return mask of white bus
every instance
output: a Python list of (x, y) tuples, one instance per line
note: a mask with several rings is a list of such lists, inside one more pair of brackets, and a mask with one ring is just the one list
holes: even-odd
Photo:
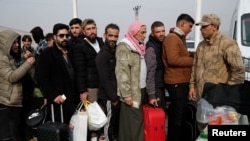
[(244, 64), (246, 68), (246, 75), (245, 79), (250, 81), (250, 0), (238, 0), (238, 3), (235, 8), (231, 21), (231, 23), (229, 31), (230, 37), (231, 37), (235, 40), (236, 40), (240, 48), (242, 55)]

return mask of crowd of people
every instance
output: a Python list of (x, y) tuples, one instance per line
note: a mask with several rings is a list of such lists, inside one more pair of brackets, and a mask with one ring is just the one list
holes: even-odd
[[(25, 119), (29, 111), (42, 105), (54, 105), (55, 110), (55, 121), (61, 122), (60, 105), (63, 105), (64, 117), (64, 122), (70, 125), (70, 119), (79, 103), (85, 101), (98, 102), (107, 116), (107, 124), (101, 129), (97, 131), (88, 131), (88, 141), (97, 141), (101, 134), (105, 136), (106, 141), (144, 141), (143, 111), (141, 106), (148, 104), (161, 107), (167, 113), (165, 91), (168, 91), (172, 105), (173, 122), (168, 128), (168, 141), (181, 141), (183, 117), (184, 110), (189, 100), (197, 101), (201, 98), (204, 82), (235, 84), (244, 82), (244, 68), (239, 48), (235, 41), (220, 33), (219, 29), (221, 22), (219, 17), (214, 14), (207, 14), (202, 17), (201, 21), (195, 24), (201, 26), (200, 30), (204, 39), (198, 45), (196, 52), (188, 52), (186, 42), (186, 36), (190, 33), (195, 22), (189, 14), (180, 14), (177, 18), (175, 26), (171, 28), (167, 34), (163, 22), (159, 21), (154, 21), (151, 26), (151, 30), (146, 41), (147, 33), (147, 25), (141, 21), (131, 23), (124, 37), (118, 42), (120, 27), (114, 23), (110, 23), (106, 27), (102, 38), (97, 35), (97, 25), (94, 19), (89, 18), (82, 20), (74, 17), (68, 24), (60, 23), (54, 24), (53, 30), (45, 36), (41, 27), (37, 26), (31, 30), (32, 36), (28, 35), (21, 36), (16, 32), (9, 30), (0, 32), (0, 124), (0, 140), (13, 141), (36, 141), (36, 135), (35, 130), (25, 125)], [(42, 101), (34, 100), (34, 88), (40, 88), (43, 97)], [(51, 108), (47, 108), (47, 121), (51, 120)], [(32, 38), (39, 45), (35, 48), (31, 46)]]

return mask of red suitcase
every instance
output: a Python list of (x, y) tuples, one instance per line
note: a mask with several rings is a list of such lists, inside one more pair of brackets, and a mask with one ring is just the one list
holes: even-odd
[(165, 127), (166, 119), (166, 115), (163, 109), (156, 107), (152, 107), (148, 105), (144, 105), (143, 108), (144, 126), (144, 141), (166, 141), (166, 131)]

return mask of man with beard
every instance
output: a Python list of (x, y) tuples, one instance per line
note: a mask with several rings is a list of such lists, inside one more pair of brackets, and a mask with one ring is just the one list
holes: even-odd
[[(89, 100), (91, 102), (97, 101), (98, 97), (97, 96), (99, 84), (99, 80), (95, 62), (96, 55), (104, 44), (102, 38), (98, 37), (97, 36), (97, 29), (95, 21), (92, 19), (84, 19), (82, 23), (82, 27), (83, 33), (85, 37), (83, 42), (78, 44), (72, 48), (72, 60), (75, 71), (76, 87), (77, 93), (81, 94), (80, 95), (80, 100), (83, 101)], [(96, 138), (98, 134), (91, 134), (91, 137)]]
[[(55, 119), (56, 122), (61, 122), (60, 109), (60, 104), (62, 104), (64, 113), (63, 111), (64, 122), (68, 124), (77, 104), (76, 99), (76, 95), (74, 91), (74, 72), (71, 61), (69, 55), (67, 43), (68, 43), (69, 31), (69, 27), (65, 24), (59, 23), (54, 25), (53, 30), (54, 43), (53, 47), (47, 48), (44, 51), (39, 57), (39, 61), (37, 63), (35, 73), (35, 77), (46, 99), (49, 107), (52, 103), (54, 107)], [(51, 113), (51, 108), (47, 108), (48, 115), (52, 114)], [(51, 116), (46, 116), (49, 117)]]
[(96, 65), (99, 77), (99, 79), (100, 85), (99, 83), (98, 97), (100, 100), (103, 107), (105, 107), (105, 110), (108, 120), (107, 124), (104, 127), (104, 134), (106, 141), (114, 141), (117, 139), (118, 135), (119, 112), (119, 98), (117, 94), (117, 85), (115, 71), (116, 60), (115, 56), (116, 44), (119, 37), (119, 27), (115, 24), (111, 23), (106, 26), (104, 35), (103, 36), (105, 40), (105, 44), (97, 55), (96, 58)]
[(118, 43), (116, 51), (116, 65), (115, 70), (117, 81), (118, 94), (120, 98), (121, 103), (120, 107), (119, 128), (119, 134), (118, 141), (144, 141), (143, 128), (144, 124), (143, 123), (143, 112), (142, 107), (146, 92), (146, 75), (147, 71), (146, 64), (144, 56), (145, 55), (146, 47), (144, 43), (145, 37), (146, 39), (147, 28), (145, 24), (139, 21), (134, 21), (129, 27), (128, 31), (123, 39)]
[(146, 88), (148, 96), (148, 99), (150, 104), (156, 106), (160, 106), (165, 112), (166, 106), (165, 99), (164, 78), (164, 67), (162, 59), (162, 43), (165, 37), (165, 28), (163, 23), (159, 21), (155, 21), (151, 26), (151, 34), (149, 35), (149, 39), (146, 45), (146, 50), (145, 59), (147, 67), (147, 73)]

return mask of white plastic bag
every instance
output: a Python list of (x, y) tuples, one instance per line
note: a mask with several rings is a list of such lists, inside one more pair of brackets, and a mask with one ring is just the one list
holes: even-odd
[(224, 125), (238, 125), (239, 123), (239, 119), (241, 116), (241, 114), (237, 113), (235, 109), (236, 108), (232, 108), (234, 107), (223, 105), (225, 106), (219, 106), (214, 109), (214, 115), (211, 115), (209, 118), (209, 122), (210, 126), (212, 122), (212, 125), (216, 119), (221, 118), (221, 124)]
[(201, 123), (207, 123), (210, 125), (228, 125), (226, 124), (233, 125), (237, 125), (241, 114), (237, 113), (235, 109), (233, 107), (225, 105), (223, 106), (218, 106), (214, 108), (211, 104), (206, 101), (205, 99), (201, 98), (198, 102), (196, 116), (196, 120)]
[(197, 109), (196, 116), (196, 120), (201, 123), (208, 123), (209, 121), (208, 117), (212, 114), (213, 114), (214, 109), (212, 105), (208, 103), (205, 99), (201, 98), (197, 103)]
[(88, 116), (86, 111), (81, 111), (81, 109), (83, 104), (81, 101), (81, 106), (78, 108), (77, 109), (73, 116), (71, 117), (70, 124), (71, 124), (75, 127), (72, 130), (72, 135), (73, 141), (87, 141), (87, 126)]
[(95, 102), (87, 104), (83, 104), (85, 105), (88, 116), (88, 126), (89, 130), (94, 130), (94, 131), (98, 130), (103, 127), (106, 123), (107, 122), (107, 118), (105, 114), (97, 102), (95, 100)]

